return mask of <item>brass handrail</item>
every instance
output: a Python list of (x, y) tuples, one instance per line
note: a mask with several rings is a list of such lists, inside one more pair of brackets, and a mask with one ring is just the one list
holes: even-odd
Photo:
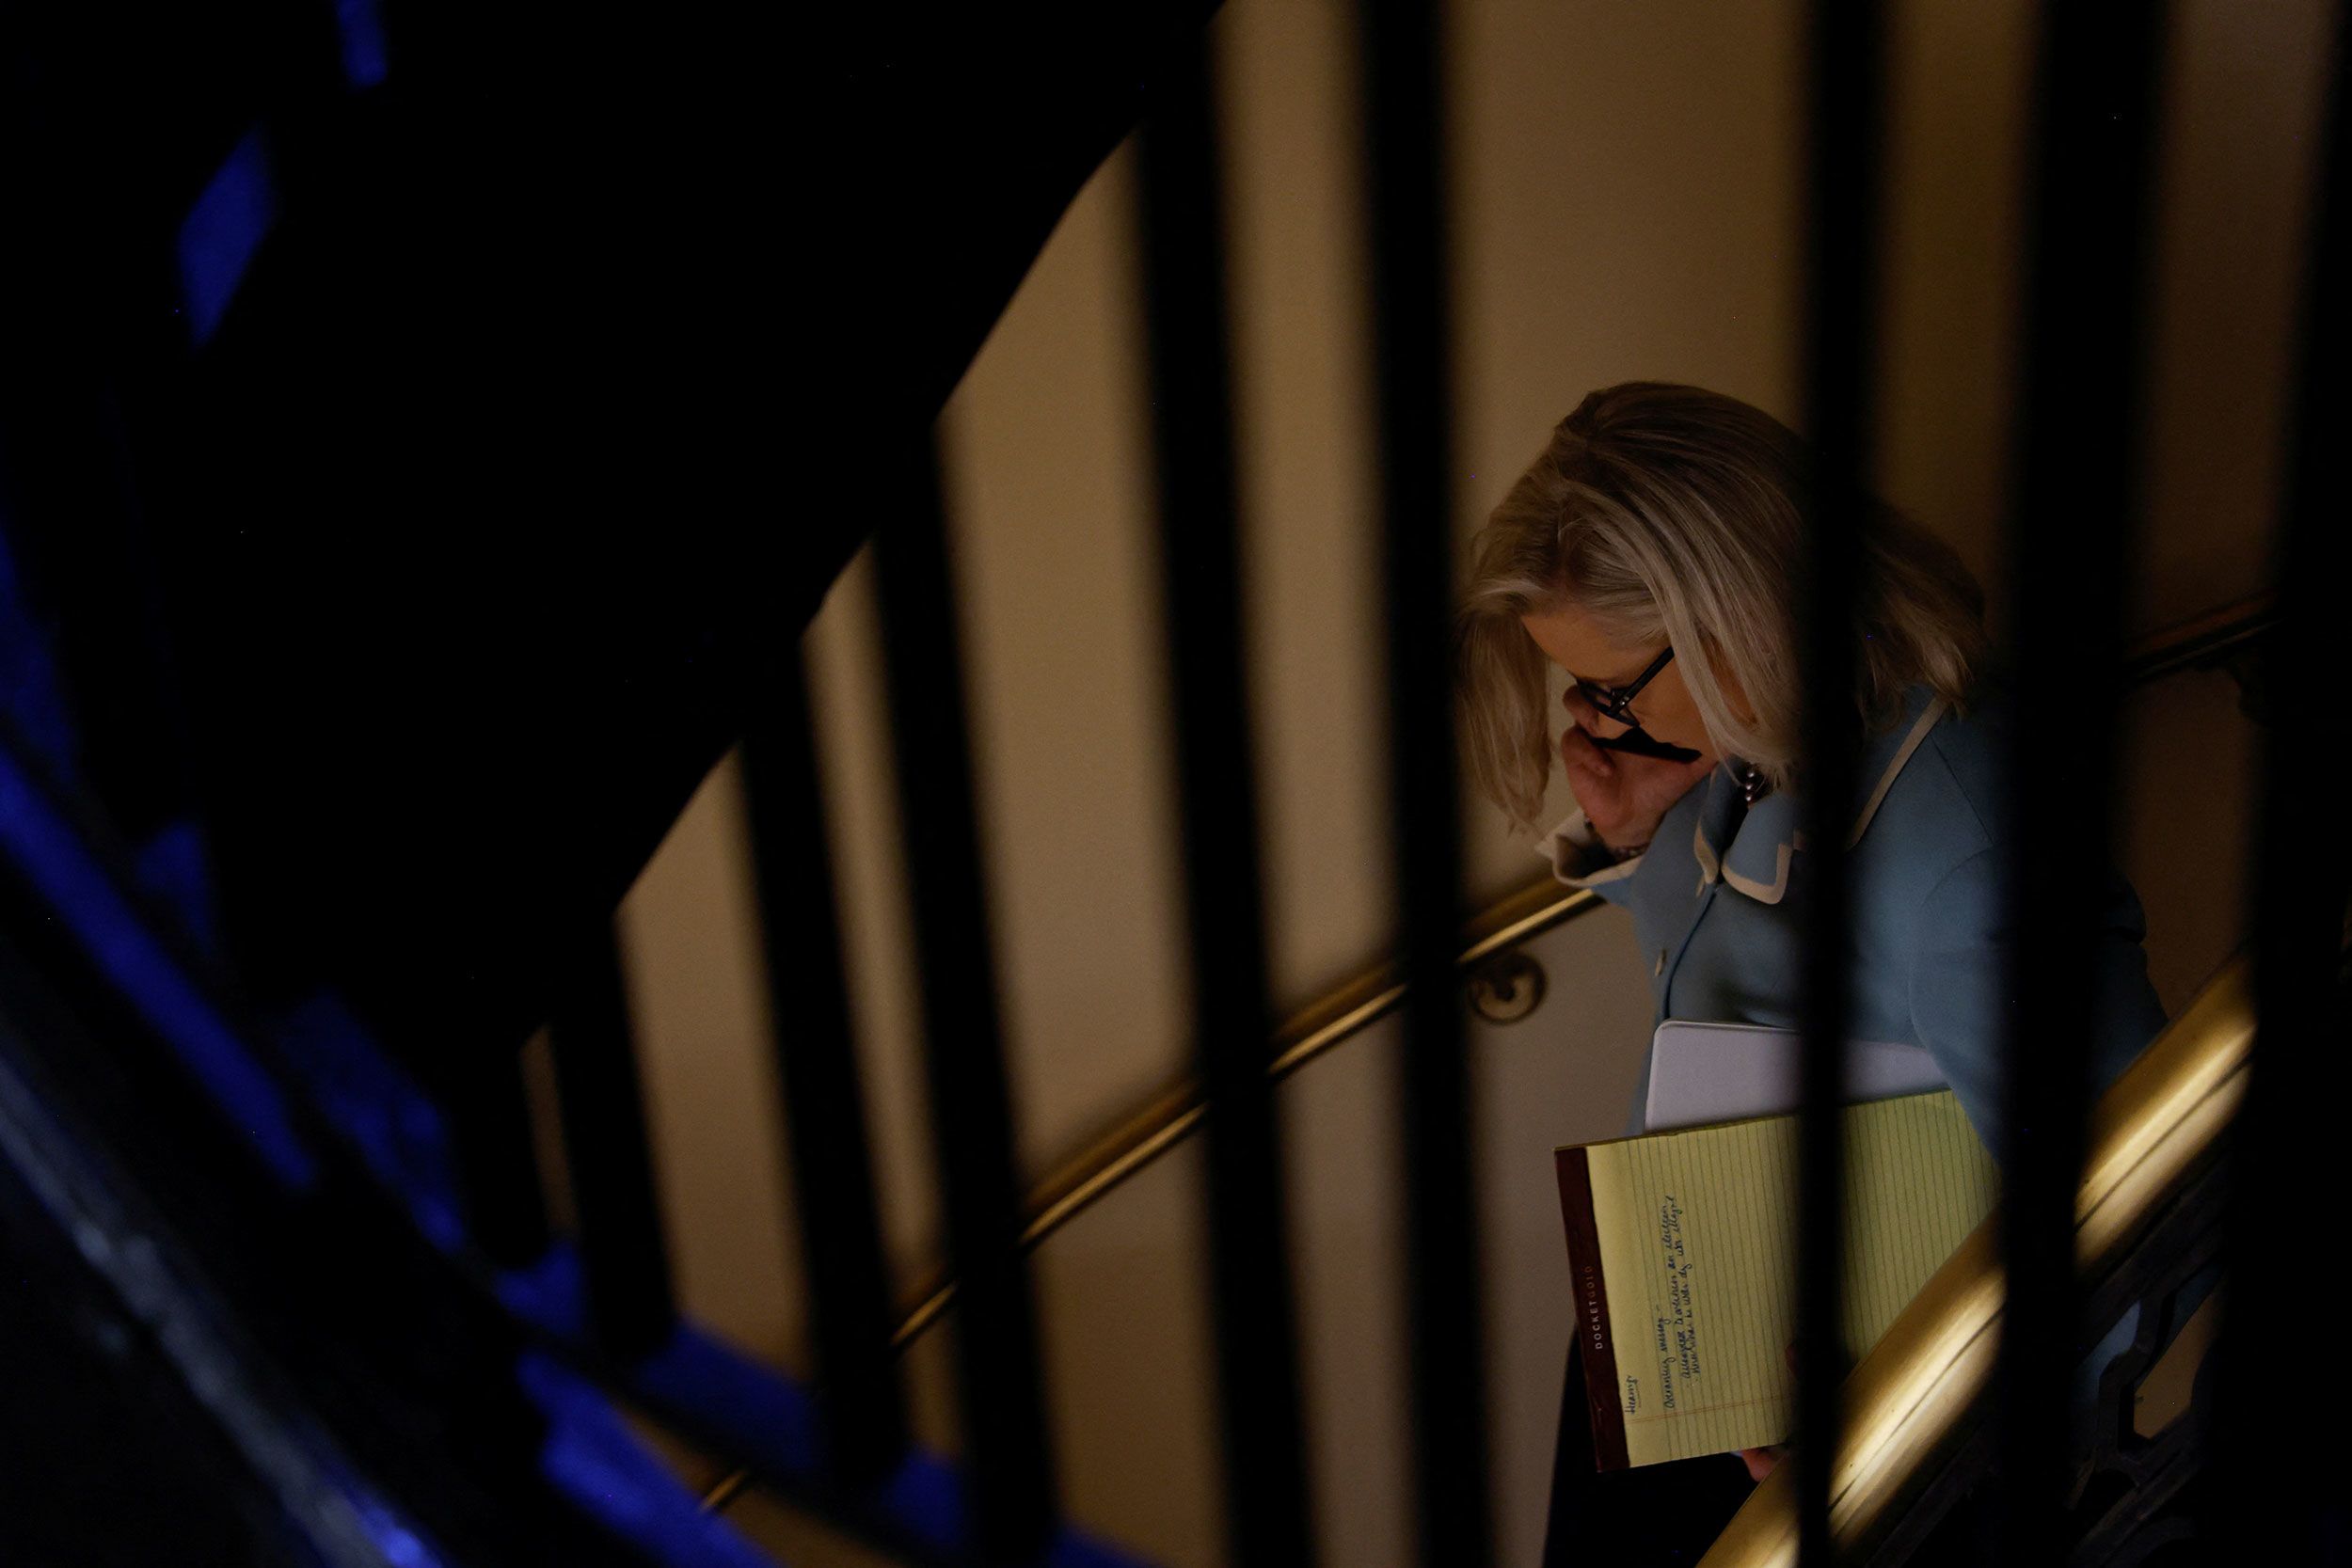
[[(1206, 1112), (1199, 1081), (1188, 1076), (1175, 1082), (1050, 1172), (1032, 1190), (1019, 1243), (1027, 1251), (1189, 1134)], [(1275, 1031), (1267, 1069), (1270, 1078), (1281, 1080), (1397, 1008), (1406, 991), (1394, 963), (1369, 970), (1296, 1013)], [(1548, 874), (1493, 905), (1467, 924), (1457, 968), (1466, 970), (1581, 914), (1600, 902), (1594, 893), (1567, 888)], [(956, 1283), (942, 1270), (918, 1291), (893, 1335), (893, 1346), (902, 1348), (930, 1327), (953, 1301)]]
[(2276, 628), (2278, 623), (2277, 595), (2267, 590), (2218, 606), (2197, 616), (2168, 626), (2137, 642), (2124, 657), (2125, 685), (2137, 687), (2183, 669), (2221, 664)]
[[(1840, 1558), (1868, 1548), (1896, 1520), (1934, 1460), (1949, 1451), (1966, 1415), (1987, 1386), (1997, 1351), (2005, 1291), (1995, 1214), (1970, 1235), (1849, 1376), (1843, 1393), (1845, 1426), (1831, 1475), (1830, 1528)], [(2245, 1089), (2254, 1022), (2249, 965), (2240, 958), (2224, 969), (2101, 1099), (2090, 1125), (2089, 1156), (2074, 1205), (2077, 1269), (2093, 1280), (2114, 1269), (2164, 1203), (2195, 1170), (2237, 1109)], [(1787, 1568), (1797, 1557), (1794, 1465), (1781, 1465), (1757, 1487), (1704, 1558), (1700, 1568)]]

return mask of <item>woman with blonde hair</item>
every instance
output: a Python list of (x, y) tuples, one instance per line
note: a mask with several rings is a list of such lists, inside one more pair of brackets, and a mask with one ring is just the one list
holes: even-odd
[[(1481, 790), (1520, 829), (1536, 833), (1553, 758), (1566, 772), (1577, 811), (1540, 837), (1559, 879), (1629, 909), (1656, 998), (1656, 1019), (1798, 1027), (1807, 875), (1795, 595), (1815, 453), (1778, 420), (1719, 391), (1633, 380), (1585, 396), (1481, 529), (1457, 628), (1466, 743)], [(1862, 755), (1846, 843), (1851, 892), (1851, 1029), (1856, 1038), (1925, 1047), (1994, 1157), (2002, 1153), (2002, 1052), (2009, 1039), (2007, 736), (1985, 648), (1983, 594), (1956, 553), (1889, 504), (1863, 507), (1853, 609), (1853, 712)], [(2112, 876), (2097, 943), (2098, 1030), (2089, 1045), (2094, 1085), (2112, 1082), (2165, 1023), (2139, 944), (2146, 927), (2132, 886)], [(2128, 1314), (2078, 1373), (2088, 1380), (2128, 1341), (2137, 1314)], [(1565, 673), (1565, 729), (1556, 739), (1549, 693), (1554, 668)], [(1772, 1468), (1777, 1450), (1742, 1450), (1750, 1480)], [(1629, 1131), (1640, 1133), (1650, 1073), (1646, 1054)]]
[[(1658, 1018), (1796, 1027), (1806, 859), (1802, 834), (1798, 640), (1793, 606), (1814, 459), (1804, 442), (1769, 415), (1732, 398), (1688, 386), (1631, 382), (1593, 392), (1560, 426), (1480, 532), (1457, 635), (1468, 749), (1479, 786), (1520, 828), (1534, 832), (1552, 760), (1562, 765), (1579, 809), (1543, 837), (1560, 879), (1629, 908), (1650, 971)], [(1950, 548), (1888, 505), (1865, 508), (1856, 577), (1853, 718), (1863, 743), (1850, 831), (1854, 1037), (1926, 1047), (1990, 1149), (1999, 1156), (2008, 888), (2002, 705), (1988, 678), (1981, 592)], [(2102, 1027), (2090, 1049), (2096, 1082), (2109, 1082), (2164, 1024), (2146, 975), (2139, 903), (2119, 875), (2107, 889), (2098, 957)], [(1548, 680), (1554, 666), (1566, 673), (1565, 733), (1553, 739)]]
[[(1541, 837), (1559, 878), (1629, 909), (1661, 1022), (1668, 1019), (1797, 1027), (1807, 865), (1799, 799), (1805, 786), (1794, 601), (1815, 462), (1804, 442), (1769, 415), (1729, 397), (1688, 386), (1629, 382), (1593, 392), (1558, 428), (1481, 531), (1458, 628), (1461, 694), (1470, 762), (1481, 789), (1522, 830), (1536, 832), (1551, 760), (1561, 763), (1578, 809)], [(1849, 831), (1853, 1037), (1925, 1047), (1994, 1157), (2001, 1155), (2002, 1053), (2008, 1035), (2009, 846), (2001, 698), (1988, 673), (1981, 592), (1953, 551), (1891, 506), (1866, 507), (1857, 566), (1853, 709), (1862, 757)], [(2110, 1083), (2166, 1022), (2145, 972), (2142, 911), (2127, 882), (2110, 873), (2096, 954), (2100, 1028), (2090, 1045), (2094, 1084)], [(1552, 668), (1565, 673), (1565, 728), (1554, 741), (1549, 691)], [(2128, 1336), (2128, 1318), (2085, 1366), (2093, 1371)], [(1752, 1478), (1771, 1466), (1771, 1453), (1743, 1452)], [(1646, 1058), (1629, 1131), (1642, 1132)]]

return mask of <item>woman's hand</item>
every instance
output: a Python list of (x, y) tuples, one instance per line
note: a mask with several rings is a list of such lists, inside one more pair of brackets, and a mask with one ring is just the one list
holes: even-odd
[(1595, 726), (1611, 723), (1572, 686), (1563, 697), (1573, 724), (1561, 737), (1559, 752), (1571, 791), (1597, 836), (1613, 850), (1647, 845), (1666, 811), (1716, 766), (1711, 755), (1680, 763), (1605, 750), (1594, 743)]

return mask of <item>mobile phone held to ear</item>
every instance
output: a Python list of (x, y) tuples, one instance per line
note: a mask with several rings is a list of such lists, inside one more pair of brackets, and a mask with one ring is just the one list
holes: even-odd
[(1702, 753), (1697, 751), (1660, 741), (1637, 726), (1612, 737), (1592, 736), (1594, 744), (1599, 749), (1674, 763), (1688, 763), (1698, 759)]

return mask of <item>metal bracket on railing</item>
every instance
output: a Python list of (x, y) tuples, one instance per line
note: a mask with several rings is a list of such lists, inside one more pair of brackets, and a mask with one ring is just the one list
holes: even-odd
[(1472, 1011), (1484, 1022), (1501, 1026), (1519, 1022), (1533, 1015), (1546, 996), (1547, 977), (1541, 964), (1522, 951), (1514, 949), (1499, 953), (1477, 966), (1468, 976), (1466, 987)]

